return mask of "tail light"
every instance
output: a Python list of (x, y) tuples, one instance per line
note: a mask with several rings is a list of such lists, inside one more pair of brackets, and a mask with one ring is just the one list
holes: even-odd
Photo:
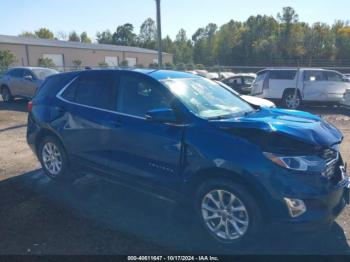
[(33, 107), (33, 102), (31, 101), (29, 101), (27, 105), (27, 108), (28, 112), (31, 112)]

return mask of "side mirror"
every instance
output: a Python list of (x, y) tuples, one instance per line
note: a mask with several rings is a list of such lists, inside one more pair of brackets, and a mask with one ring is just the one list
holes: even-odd
[(169, 108), (162, 108), (160, 109), (155, 109), (151, 110), (146, 113), (146, 119), (151, 122), (164, 123), (172, 123), (177, 122), (177, 119), (175, 114), (173, 110)]
[(31, 81), (33, 81), (33, 79), (32, 75), (26, 75), (25, 74), (24, 79)]

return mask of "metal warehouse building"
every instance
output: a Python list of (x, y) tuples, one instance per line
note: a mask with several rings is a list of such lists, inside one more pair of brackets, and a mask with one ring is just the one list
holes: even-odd
[[(147, 68), (152, 63), (157, 63), (157, 51), (153, 50), (136, 47), (99, 44), (88, 44), (84, 43), (54, 40), (26, 38), (14, 36), (0, 35), (0, 49), (9, 50), (16, 56), (17, 60), (12, 66), (38, 66), (38, 62), (39, 58), (50, 58), (58, 68), (65, 70), (74, 67), (73, 60), (79, 60), (82, 62), (82, 66), (89, 66), (94, 67), (104, 62), (111, 66), (118, 66), (122, 60), (128, 61), (128, 66), (142, 65)], [(163, 53), (163, 59), (164, 63), (173, 63), (173, 54)]]

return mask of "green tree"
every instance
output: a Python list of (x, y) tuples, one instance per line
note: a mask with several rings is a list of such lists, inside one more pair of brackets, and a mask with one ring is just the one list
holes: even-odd
[(74, 31), (73, 31), (69, 34), (68, 41), (76, 42), (80, 42), (80, 38), (78, 34)]
[(39, 38), (44, 39), (54, 39), (54, 35), (49, 29), (45, 28), (40, 28), (39, 30), (35, 31), (35, 35)]
[(184, 29), (180, 29), (180, 30), (177, 35), (174, 44), (175, 45), (174, 60), (176, 64), (183, 63), (192, 63), (193, 59), (192, 58), (192, 42), (187, 37), (186, 32)]
[(174, 54), (175, 50), (175, 45), (171, 38), (167, 35), (163, 40), (162, 38), (162, 48), (163, 52), (170, 53), (170, 54)]
[(82, 65), (82, 61), (78, 59), (72, 61), (73, 67), (75, 69), (80, 69)]
[(0, 49), (0, 72), (6, 70), (9, 66), (15, 62), (16, 62), (16, 58), (12, 52), (8, 50)]
[(34, 38), (38, 38), (36, 34), (28, 31), (25, 31), (18, 35), (19, 37)]
[(172, 63), (167, 62), (166, 64), (165, 62), (165, 68), (166, 70), (170, 70), (174, 69), (174, 64)]
[(213, 51), (214, 46), (215, 34), (217, 30), (217, 25), (212, 23), (210, 23), (204, 28), (199, 28), (192, 37), (193, 43), (194, 41), (193, 52), (193, 59), (195, 63), (201, 63), (209, 65), (211, 65), (215, 63), (215, 58), (214, 49)]
[(140, 28), (140, 35), (139, 33), (138, 39), (140, 46), (145, 48), (154, 49), (156, 48), (157, 32), (157, 28), (155, 22), (152, 18), (147, 18), (143, 23)]
[(55, 65), (52, 59), (48, 58), (39, 58), (38, 61), (38, 65), (39, 67), (54, 68), (55, 66)]
[(292, 7), (284, 7), (283, 10), (282, 14), (278, 12), (277, 18), (279, 19), (280, 23), (279, 49), (280, 49), (283, 58), (286, 59), (291, 58), (296, 54), (292, 51), (295, 51), (295, 46), (297, 43), (297, 39), (293, 37), (293, 30), (295, 25), (298, 21), (299, 17), (296, 12)]
[(133, 32), (134, 28), (132, 24), (128, 23), (125, 24), (120, 26), (118, 26), (116, 31), (113, 35), (112, 37), (113, 41), (113, 44), (120, 45), (128, 46), (132, 46), (135, 45), (136, 41), (136, 34)]
[(122, 62), (121, 60), (120, 66), (123, 67), (128, 67), (128, 61), (127, 60), (123, 60)]
[(80, 36), (80, 41), (83, 43), (92, 43), (91, 39), (88, 37), (87, 32), (82, 32)]
[(348, 23), (345, 23), (341, 21), (336, 21), (336, 22), (333, 26), (332, 30), (334, 33), (335, 39), (335, 54), (337, 59), (350, 59), (350, 27)]
[(109, 66), (104, 60), (103, 62), (99, 62), (98, 65), (99, 67), (104, 68), (108, 67)]
[(113, 37), (112, 33), (108, 30), (104, 31), (100, 33), (99, 31), (96, 35), (98, 44), (99, 43), (100, 44), (113, 44)]

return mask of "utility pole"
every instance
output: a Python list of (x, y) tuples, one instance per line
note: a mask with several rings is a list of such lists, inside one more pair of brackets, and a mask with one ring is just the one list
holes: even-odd
[(162, 51), (162, 42), (161, 25), (161, 15), (160, 4), (160, 0), (154, 0), (156, 1), (157, 13), (157, 26), (158, 44), (158, 67), (160, 70), (163, 66)]

